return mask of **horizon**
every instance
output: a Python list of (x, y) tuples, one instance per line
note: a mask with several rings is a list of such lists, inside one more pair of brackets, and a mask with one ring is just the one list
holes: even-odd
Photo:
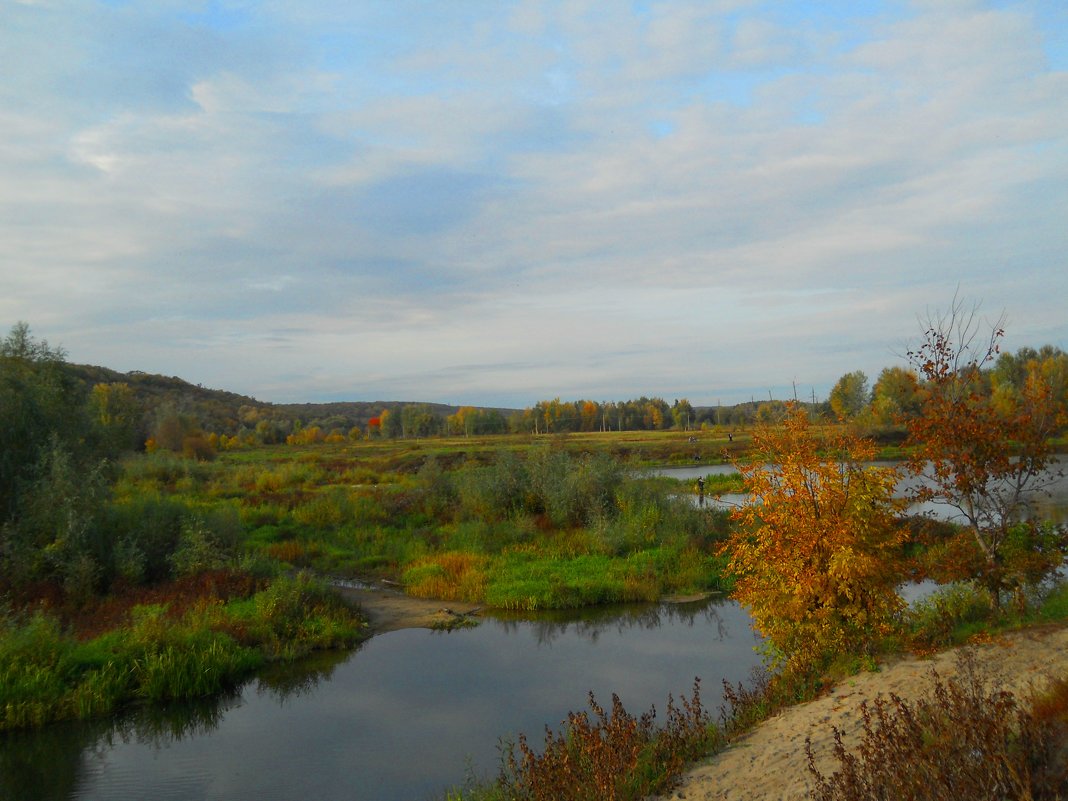
[(883, 367), (899, 366), (924, 314), (963, 298), (992, 320), (1007, 315), (1005, 348), (1068, 346), (1068, 6), (1051, 0), (928, 2), (583, 2), (287, 4), (244, 0), (20, 0), (0, 6), (0, 48), (17, 67), (0, 88), (0, 173), (0, 320), (29, 322), (35, 336), (65, 348), (73, 362), (170, 375), (276, 404), (354, 402), (363, 397), (434, 398), (404, 401), (521, 409), (542, 400), (658, 397), (705, 406), (826, 395), (841, 375), (861, 369), (873, 384)]

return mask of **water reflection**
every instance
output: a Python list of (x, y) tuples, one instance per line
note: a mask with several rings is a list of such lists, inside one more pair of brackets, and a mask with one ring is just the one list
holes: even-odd
[(119, 721), (64, 725), (0, 737), (0, 798), (27, 801), (132, 801), (146, 798), (175, 801), (281, 801), (304, 796), (321, 801), (395, 801), (441, 797), (445, 788), (462, 783), (468, 770), (487, 777), (497, 771), (499, 738), (513, 738), (522, 731), (536, 738), (546, 725), (555, 726), (571, 711), (584, 708), (589, 691), (602, 701), (617, 693), (629, 711), (640, 713), (691, 692), (694, 677), (705, 679), (706, 705), (715, 708), (720, 680), (742, 681), (759, 660), (746, 613), (732, 602), (703, 602), (588, 610), (579, 616), (545, 615), (533, 620), (487, 618), (476, 628), (446, 634), (424, 630), (398, 631), (372, 638), (353, 654), (328, 654), (294, 668), (271, 670), (230, 696), (207, 703), (133, 712)]
[(56, 724), (34, 732), (11, 732), (0, 735), (0, 799), (38, 799), (42, 801), (62, 801), (77, 797), (77, 790), (107, 758), (108, 753), (118, 747), (135, 743), (159, 751), (182, 739), (203, 736), (217, 729), (227, 712), (241, 703), (240, 693), (232, 693), (188, 703), (144, 708), (132, 711), (119, 718), (81, 723)]
[(352, 651), (334, 651), (318, 653), (296, 663), (278, 663), (269, 666), (258, 674), (255, 684), (255, 692), (259, 695), (265, 695), (281, 703), (313, 693), (333, 675), (335, 669), (349, 659), (362, 646), (358, 646)]
[(622, 636), (628, 629), (652, 630), (665, 625), (680, 625), (692, 628), (698, 621), (714, 633), (714, 640), (721, 641), (729, 637), (729, 630), (720, 613), (721, 598), (709, 597), (689, 602), (592, 607), (580, 610), (562, 610), (541, 612), (534, 617), (498, 612), (493, 615), (506, 631), (516, 632), (521, 628), (533, 630), (535, 638), (540, 645), (550, 644), (561, 636), (574, 635), (595, 643), (606, 630)]

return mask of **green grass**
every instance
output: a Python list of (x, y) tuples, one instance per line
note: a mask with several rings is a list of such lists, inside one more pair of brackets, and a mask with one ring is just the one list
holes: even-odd
[[(679, 486), (668, 479), (647, 479), (629, 470), (632, 465), (694, 449), (678, 432), (643, 432), (541, 438), (487, 437), (266, 447), (224, 452), (212, 464), (187, 466), (182, 459), (159, 453), (128, 461), (119, 497), (123, 514), (116, 528), (132, 531), (132, 542), (151, 542), (144, 570), (157, 579), (177, 563), (170, 553), (184, 547), (183, 555), (205, 559), (248, 552), (277, 562), (286, 569), (305, 568), (327, 575), (402, 579), (417, 593), (475, 600), (504, 608), (554, 608), (634, 600), (653, 600), (661, 594), (721, 587), (722, 563), (711, 556), (725, 533), (724, 521), (707, 510), (696, 510), (688, 500), (671, 501)], [(481, 560), (479, 577), (449, 582), (449, 572), (435, 574), (433, 562), (454, 553)], [(181, 538), (191, 519), (204, 520), (210, 535), (194, 541)], [(166, 537), (143, 530), (137, 521), (145, 516), (163, 519)], [(732, 488), (737, 478), (716, 478), (716, 488)], [(235, 520), (240, 530), (236, 540), (229, 535)], [(701, 433), (702, 447), (714, 439)], [(226, 517), (212, 511), (229, 506)]]
[(278, 578), (253, 597), (228, 603), (204, 601), (175, 618), (164, 603), (133, 608), (128, 623), (84, 642), (63, 631), (56, 619), (41, 612), (22, 618), (10, 614), (0, 624), (0, 730), (42, 725), (56, 720), (99, 718), (136, 702), (155, 703), (211, 696), (235, 685), (267, 661), (298, 658), (315, 650), (350, 646), (364, 635), (362, 624), (328, 588), (304, 576)]

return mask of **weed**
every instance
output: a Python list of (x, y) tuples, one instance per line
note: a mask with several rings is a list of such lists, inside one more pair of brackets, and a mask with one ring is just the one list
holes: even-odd
[(854, 753), (845, 748), (840, 730), (834, 729), (834, 755), (840, 769), (831, 776), (823, 775), (815, 766), (810, 742), (805, 743), (811, 772), (816, 786), (813, 798), (819, 801), (858, 801), (862, 799), (893, 799), (897, 801), (934, 801), (944, 799), (1050, 801), (1063, 798), (1068, 788), (1068, 684), (1060, 680), (1049, 694), (1029, 705), (1021, 702), (1010, 692), (993, 689), (988, 678), (980, 674), (972, 655), (966, 652), (959, 662), (959, 676), (943, 679), (933, 670), (934, 687), (911, 704), (895, 695), (862, 706), (863, 740)]
[(974, 583), (958, 582), (941, 588), (926, 598), (914, 603), (908, 611), (909, 627), (914, 647), (924, 650), (949, 645), (961, 640), (971, 633), (970, 625), (989, 621), (994, 613), (994, 603), (988, 591)]
[(438, 598), (445, 600), (483, 600), (485, 593), (485, 567), (488, 560), (484, 556), (468, 553), (445, 553), (427, 557), (413, 564), (404, 574), (404, 583), (408, 593), (418, 597)]
[(696, 679), (691, 699), (683, 698), (681, 708), (669, 699), (666, 725), (659, 729), (654, 726), (655, 709), (636, 718), (626, 711), (617, 695), (612, 695), (611, 711), (607, 711), (598, 704), (593, 694), (589, 695), (590, 712), (569, 713), (560, 731), (546, 730), (544, 749), (537, 753), (522, 734), (515, 746), (507, 750), (497, 786), (505, 797), (525, 801), (619, 801), (643, 798), (668, 787), (689, 760), (706, 751), (718, 738), (701, 703), (699, 683)]

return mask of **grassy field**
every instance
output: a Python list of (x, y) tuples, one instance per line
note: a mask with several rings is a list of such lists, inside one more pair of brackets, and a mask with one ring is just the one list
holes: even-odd
[(305, 446), (274, 446), (225, 452), (212, 462), (196, 462), (160, 452), (130, 458), (116, 490), (118, 516), (157, 517), (176, 507), (217, 521), (228, 521), (227, 547), (257, 558), (330, 576), (392, 579), (414, 595), (480, 602), (500, 608), (529, 610), (655, 599), (667, 594), (722, 590), (721, 559), (715, 553), (729, 525), (723, 512), (696, 508), (685, 495), (694, 491), (690, 483), (644, 477), (641, 468), (656, 464), (714, 464), (743, 451), (745, 438), (705, 433), (629, 432), (526, 437), (509, 436), (415, 440), (387, 440)]

